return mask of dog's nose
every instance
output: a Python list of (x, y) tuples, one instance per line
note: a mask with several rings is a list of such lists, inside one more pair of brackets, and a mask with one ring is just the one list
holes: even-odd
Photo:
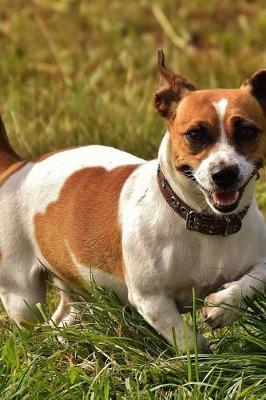
[(221, 167), (223, 168), (220, 167), (216, 169), (212, 172), (212, 178), (215, 184), (219, 187), (223, 189), (228, 189), (234, 186), (236, 183), (239, 177), (239, 167), (236, 165), (230, 165), (232, 166)]

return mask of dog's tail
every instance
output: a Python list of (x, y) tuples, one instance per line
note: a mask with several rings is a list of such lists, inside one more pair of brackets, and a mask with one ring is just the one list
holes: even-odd
[(11, 145), (9, 141), (5, 127), (5, 126), (1, 117), (0, 115), (0, 152), (3, 152), (7, 154), (7, 155), (15, 160), (21, 160), (20, 156), (17, 154)]

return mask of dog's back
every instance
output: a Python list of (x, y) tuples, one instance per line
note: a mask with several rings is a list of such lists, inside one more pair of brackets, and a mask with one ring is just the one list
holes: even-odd
[(45, 293), (45, 284), (38, 259), (55, 274), (70, 284), (77, 286), (83, 286), (82, 268), (88, 268), (87, 275), (90, 276), (90, 268), (97, 268), (98, 273), (109, 274), (118, 280), (123, 282), (123, 267), (118, 216), (118, 205), (120, 192), (127, 178), (143, 160), (114, 148), (92, 145), (63, 151), (43, 157), (39, 160), (26, 162), (10, 155), (9, 148), (5, 149), (10, 163), (2, 171), (2, 185), (0, 189), (1, 216), (0, 238), (1, 260), (0, 283), (0, 294), (4, 304), (11, 317), (18, 322), (30, 318), (28, 306), (44, 301)]

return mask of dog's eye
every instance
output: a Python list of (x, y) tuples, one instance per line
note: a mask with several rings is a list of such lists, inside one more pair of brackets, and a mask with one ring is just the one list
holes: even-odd
[(197, 128), (187, 131), (185, 134), (186, 139), (192, 144), (194, 144), (198, 146), (204, 146), (208, 144), (209, 142), (209, 138), (204, 129), (195, 129)]
[(243, 127), (237, 132), (236, 133), (236, 140), (239, 142), (248, 142), (256, 140), (258, 138), (260, 131), (257, 127), (253, 126), (246, 126), (248, 127)]

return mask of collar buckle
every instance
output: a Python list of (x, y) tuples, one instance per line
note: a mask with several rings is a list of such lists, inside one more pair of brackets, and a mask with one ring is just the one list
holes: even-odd
[(225, 217), (225, 229), (223, 235), (223, 236), (227, 236), (239, 232), (242, 226), (241, 218), (239, 216), (235, 215), (231, 217)]

